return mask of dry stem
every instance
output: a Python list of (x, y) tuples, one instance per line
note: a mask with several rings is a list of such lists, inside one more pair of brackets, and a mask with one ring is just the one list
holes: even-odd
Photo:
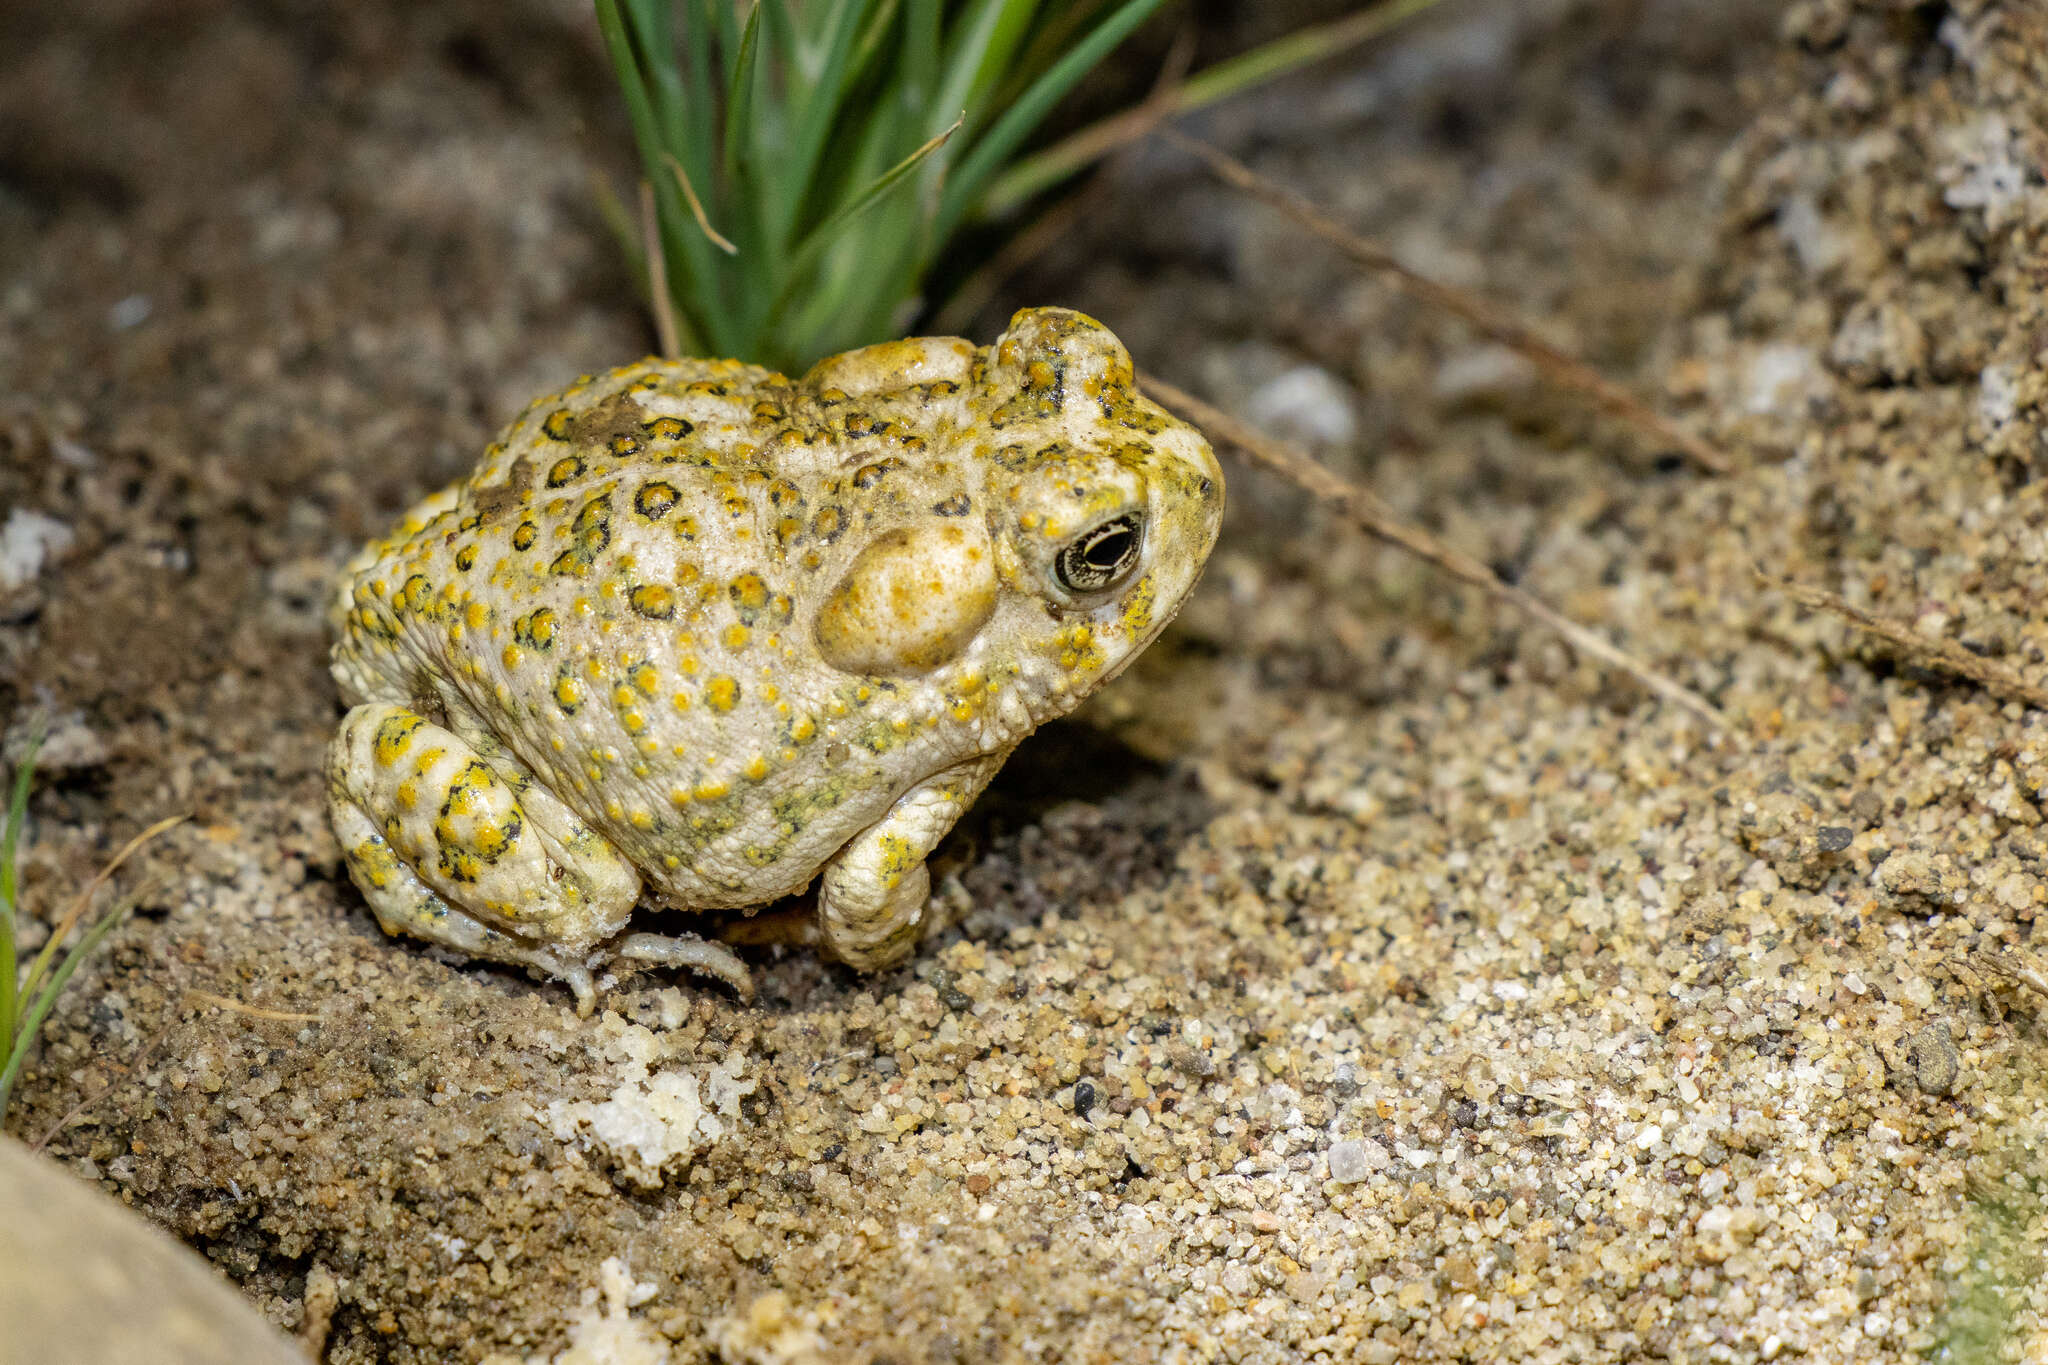
[(160, 835), (190, 817), (179, 815), (159, 820), (132, 838), (103, 866), (77, 895), (52, 929), (41, 954), (37, 957), (29, 975), (31, 985), (42, 978), (49, 963), (55, 961), (59, 945), (66, 939), (86, 912), (97, 892), (134, 853)]
[(1969, 958), (1966, 965), (1983, 970), (2006, 981), (2024, 986), (2042, 996), (2048, 997), (2048, 972), (2044, 972), (2041, 959), (2017, 947), (2008, 947), (2004, 952), (1995, 954), (1988, 952), (1978, 953)]
[(2037, 708), (2048, 709), (2048, 689), (2028, 681), (2008, 666), (1978, 655), (1952, 641), (1929, 638), (1912, 630), (1906, 623), (1872, 615), (1831, 592), (1768, 573), (1759, 565), (1753, 570), (1762, 582), (1779, 588), (1802, 605), (1834, 613), (1860, 629), (1894, 646), (1911, 660), (1975, 681), (1993, 694)]
[(1551, 628), (1579, 651), (1633, 677), (1648, 690), (1703, 719), (1716, 731), (1735, 733), (1726, 717), (1704, 698), (1644, 664), (1530, 594), (1501, 580), (1485, 565), (1418, 528), (1402, 523), (1377, 496), (1329, 471), (1297, 448), (1265, 435), (1256, 428), (1171, 385), (1146, 374), (1140, 382), (1151, 396), (1215, 437), (1239, 449), (1255, 463), (1278, 474), (1352, 517), (1367, 533), (1406, 550), (1460, 580), (1477, 587)]
[(1513, 316), (1480, 297), (1422, 276), (1406, 267), (1385, 247), (1350, 231), (1295, 192), (1260, 175), (1221, 150), (1167, 127), (1160, 135), (1204, 161), (1219, 180), (1271, 206), (1360, 265), (1384, 277), (1414, 297), (1463, 319), (1483, 334), (1525, 356), (1551, 381), (1586, 398), (1595, 408), (1626, 423), (1653, 440), (1678, 449), (1699, 466), (1713, 473), (1727, 473), (1732, 466), (1724, 455), (1582, 361), (1546, 341)]
[(321, 1016), (317, 1014), (271, 1010), (247, 1005), (231, 998), (195, 988), (187, 988), (185, 992), (187, 998), (249, 1016), (268, 1020), (290, 1022), (320, 1022)]
[(665, 260), (660, 239), (654, 192), (651, 184), (643, 180), (639, 187), (640, 218), (651, 306), (657, 327), (658, 344), (663, 358), (677, 358), (681, 353), (679, 331), (668, 286)]

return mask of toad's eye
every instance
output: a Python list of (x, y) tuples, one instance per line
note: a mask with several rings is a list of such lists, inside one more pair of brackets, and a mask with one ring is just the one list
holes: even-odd
[(1144, 520), (1137, 513), (1126, 513), (1098, 525), (1074, 539), (1059, 551), (1055, 563), (1056, 576), (1065, 588), (1076, 593), (1093, 593), (1110, 586), (1125, 576), (1137, 562), (1142, 545)]

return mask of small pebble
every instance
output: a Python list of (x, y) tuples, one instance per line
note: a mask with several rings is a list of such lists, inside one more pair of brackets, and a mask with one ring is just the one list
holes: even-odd
[(1946, 1022), (1927, 1025), (1913, 1036), (1907, 1047), (1908, 1057), (1916, 1084), (1923, 1093), (1938, 1097), (1947, 1097), (1955, 1092), (1961, 1069), (1961, 1060)]
[(1371, 1172), (1362, 1140), (1353, 1139), (1338, 1142), (1331, 1147), (1328, 1158), (1330, 1179), (1340, 1184), (1354, 1184), (1364, 1182)]
[(1078, 1116), (1085, 1118), (1094, 1107), (1097, 1100), (1097, 1091), (1089, 1081), (1080, 1081), (1074, 1088), (1072, 1100), (1073, 1111)]

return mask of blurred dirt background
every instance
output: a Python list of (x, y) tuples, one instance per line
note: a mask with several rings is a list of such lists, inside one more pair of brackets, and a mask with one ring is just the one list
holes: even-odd
[[(383, 938), (338, 866), (316, 773), (336, 712), (319, 612), (327, 575), (416, 495), (457, 475), (528, 396), (653, 344), (589, 190), (592, 167), (623, 177), (625, 133), (583, 6), (571, 0), (325, 5), (292, 0), (81, 0), (0, 10), (0, 717), (13, 753), (37, 714), (52, 727), (25, 870), (27, 903), (46, 921), (120, 842), (165, 813), (195, 817), (143, 859), (141, 911), (71, 990), (19, 1095), (13, 1129), (180, 1235), (330, 1360), (1608, 1360), (2040, 1358), (2046, 1337), (2043, 996), (1999, 968), (2030, 963), (2048, 878), (2042, 716), (1900, 659), (1758, 582), (1760, 564), (2047, 679), (2048, 9), (2034, 2), (1454, 0), (1405, 35), (1191, 124), (1435, 275), (1509, 304), (1723, 445), (1739, 472), (1708, 477), (1546, 388), (1521, 362), (1396, 296), (1157, 144), (1122, 159), (1068, 236), (975, 325), (984, 340), (1015, 303), (1070, 303), (1104, 318), (1155, 371), (1302, 442), (1416, 519), (1713, 698), (1744, 738), (1729, 744), (1267, 479), (1233, 473), (1231, 523), (1196, 601), (1138, 669), (1021, 753), (941, 855), (936, 895), (953, 922), (903, 970), (864, 980), (802, 952), (757, 951), (761, 1001), (641, 975), (579, 1021), (564, 990)], [(1204, 4), (1193, 10), (1205, 56), (1225, 53), (1340, 6)], [(1118, 78), (1141, 90), (1163, 33)]]

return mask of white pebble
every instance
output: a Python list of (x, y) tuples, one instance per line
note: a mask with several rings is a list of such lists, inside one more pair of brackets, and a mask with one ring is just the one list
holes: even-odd
[(1281, 435), (1305, 441), (1341, 445), (1350, 442), (1357, 433), (1351, 391), (1330, 373), (1316, 366), (1299, 366), (1289, 370), (1257, 389), (1245, 403), (1245, 416), (1250, 422)]
[(1362, 1140), (1353, 1139), (1337, 1142), (1331, 1147), (1328, 1156), (1329, 1178), (1339, 1184), (1359, 1184), (1368, 1178), (1372, 1165), (1366, 1151), (1366, 1145)]
[(16, 507), (0, 527), (0, 591), (12, 591), (25, 586), (39, 574), (50, 557), (68, 552), (75, 543), (75, 536), (68, 525), (42, 513)]

